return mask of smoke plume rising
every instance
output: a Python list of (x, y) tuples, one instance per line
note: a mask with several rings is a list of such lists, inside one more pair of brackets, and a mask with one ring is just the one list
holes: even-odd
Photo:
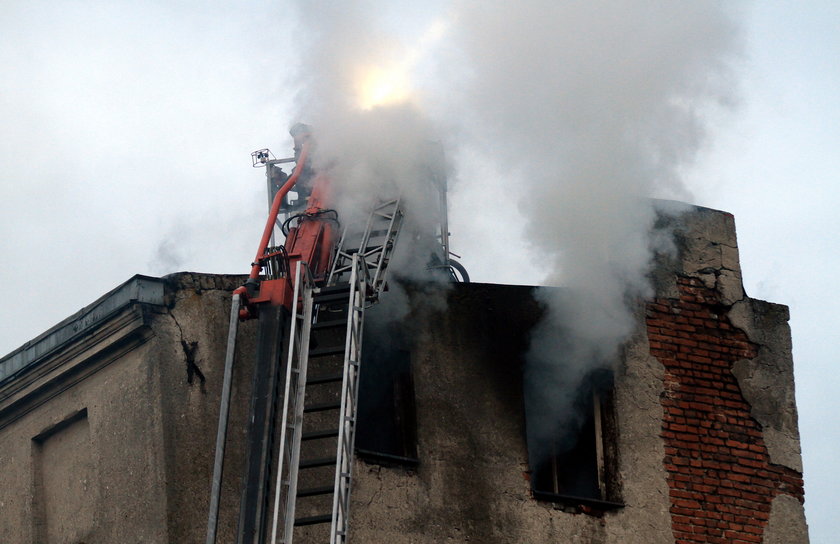
[[(400, 196), (405, 214), (399, 242), (390, 263), (390, 273), (413, 279), (430, 279), (441, 276), (428, 273), (429, 258), (438, 242), (434, 236), (437, 228), (439, 199), (431, 180), (445, 178), (447, 166), (439, 145), (440, 135), (434, 122), (410, 88), (409, 80), (418, 63), (425, 59), (436, 32), (427, 32), (414, 44), (403, 44), (394, 29), (385, 28), (373, 13), (384, 11), (373, 2), (342, 3), (308, 2), (299, 4), (298, 42), (302, 45), (302, 66), (297, 78), (300, 89), (297, 102), (300, 120), (313, 126), (315, 141), (313, 161), (316, 168), (331, 172), (333, 201), (343, 225), (363, 223), (376, 197), (387, 199)], [(399, 319), (409, 312), (408, 297), (392, 282), (388, 302), (377, 313)], [(423, 298), (433, 306), (440, 306), (439, 296)]]
[[(308, 45), (302, 61), (300, 114), (318, 128), (320, 160), (342, 170), (343, 206), (352, 210), (351, 200), (397, 183), (412, 199), (424, 140), (443, 139), (457, 178), (474, 176), (457, 157), (477, 156), (494, 170), (507, 173), (503, 179), (485, 180), (482, 190), (515, 200), (524, 225), (523, 249), (529, 245), (549, 272), (543, 283), (565, 288), (540, 292), (547, 316), (533, 334), (525, 380), (541, 386), (531, 392), (546, 413), (544, 434), (550, 435), (569, 423), (570, 400), (589, 370), (613, 364), (619, 348), (635, 325), (628, 304), (651, 293), (646, 276), (652, 256), (653, 196), (687, 199), (689, 194), (680, 179), (704, 144), (705, 112), (734, 103), (729, 65), (739, 46), (736, 19), (724, 2), (677, 3), (664, 1), (557, 2), (549, 0), (528, 0), (515, 5), (499, 1), (455, 1), (430, 6), (424, 20), (387, 25), (390, 4), (382, 2), (341, 3), (309, 2), (300, 6), (301, 35)], [(391, 75), (378, 105), (359, 99), (360, 75), (374, 66)], [(411, 208), (416, 220), (422, 222), (423, 201)], [(426, 28), (412, 43), (407, 28)], [(530, 267), (512, 256), (506, 267)], [(457, 210), (453, 213), (478, 213), (482, 210)]]
[(620, 345), (635, 326), (628, 302), (651, 294), (646, 275), (652, 256), (653, 196), (688, 198), (679, 174), (690, 165), (704, 142), (704, 110), (732, 102), (728, 63), (737, 44), (736, 26), (722, 3), (620, 2), (565, 3), (532, 1), (509, 11), (501, 2), (466, 4), (460, 9), (459, 32), (453, 33), (469, 69), (463, 83), (463, 105), (470, 104), (466, 126), (472, 144), (482, 150), (488, 160), (510, 165), (516, 174), (511, 181), (519, 195), (519, 207), (526, 220), (525, 231), (537, 254), (551, 263), (545, 284), (567, 287), (564, 292), (544, 291), (538, 295), (548, 308), (546, 318), (533, 333), (526, 378), (530, 386), (529, 402), (545, 413), (544, 428), (534, 429), (543, 444), (573, 422), (569, 418), (576, 389), (591, 369), (614, 365)]

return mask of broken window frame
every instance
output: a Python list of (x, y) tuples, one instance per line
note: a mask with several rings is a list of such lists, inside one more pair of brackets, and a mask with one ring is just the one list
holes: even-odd
[[(417, 422), (411, 351), (400, 346), (389, 351), (380, 351), (377, 355), (372, 357), (371, 349), (363, 353), (361, 372), (359, 416), (355, 449), (357, 455), (366, 462), (386, 466), (401, 466), (414, 469), (419, 463), (417, 452)], [(380, 427), (385, 432), (395, 433), (382, 442), (398, 446), (395, 448), (379, 447), (365, 444), (365, 435), (372, 427)], [(380, 384), (378, 389), (371, 391), (371, 372), (382, 372), (384, 366), (390, 367), (401, 366), (400, 370), (391, 374), (383, 373), (385, 379), (390, 380), (390, 384)], [(384, 396), (392, 401), (388, 409), (370, 410), (365, 404), (381, 396), (373, 393), (389, 390)], [(372, 365), (380, 365), (378, 369)], [(378, 362), (373, 357), (379, 357)]]
[[(533, 496), (536, 500), (562, 504), (575, 507), (586, 506), (601, 510), (609, 510), (624, 507), (621, 497), (618, 473), (617, 431), (612, 373), (608, 371), (598, 371), (591, 374), (585, 379), (581, 388), (586, 388), (585, 396), (589, 396), (591, 403), (587, 408), (588, 417), (577, 432), (577, 440), (574, 447), (561, 454), (553, 453), (550, 458), (551, 477), (546, 478), (544, 465), (531, 467), (531, 488)], [(587, 462), (594, 461), (596, 478), (595, 486), (598, 496), (583, 496), (562, 491), (562, 465), (575, 455), (588, 450), (595, 450), (591, 453), (596, 459), (588, 458)], [(584, 434), (590, 435), (588, 440), (594, 440), (594, 444), (582, 445), (581, 440), (586, 438)], [(557, 442), (551, 445), (553, 451), (557, 452)], [(588, 428), (591, 424), (593, 428), (591, 434)]]

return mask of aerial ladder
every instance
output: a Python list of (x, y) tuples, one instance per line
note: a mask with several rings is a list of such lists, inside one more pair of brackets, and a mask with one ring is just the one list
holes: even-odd
[[(385, 289), (386, 273), (406, 215), (399, 194), (374, 202), (365, 225), (340, 228), (337, 213), (329, 207), (331, 178), (310, 167), (311, 137), (307, 126), (298, 124), (293, 129), (295, 159), (272, 159), (267, 149), (252, 153), (254, 166), (265, 166), (270, 198), (269, 214), (247, 282), (233, 292), (212, 482), (206, 544), (216, 544), (238, 325), (243, 320), (258, 319), (258, 333), (244, 471), (236, 536), (236, 544), (291, 544), (295, 541), (345, 543), (347, 539), (364, 315), (365, 309), (376, 303)], [(429, 266), (443, 269), (455, 279), (469, 280), (461, 266), (450, 260), (446, 220), (445, 181), (432, 176), (441, 196), (438, 203), (443, 211), (438, 238), (440, 250)], [(276, 163), (296, 162), (291, 176), (277, 176)], [(298, 206), (283, 205), (292, 189), (298, 192)], [(286, 237), (284, 245), (273, 245), (277, 226)]]

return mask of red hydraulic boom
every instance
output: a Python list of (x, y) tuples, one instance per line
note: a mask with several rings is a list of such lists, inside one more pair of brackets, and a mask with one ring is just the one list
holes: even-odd
[[(339, 236), (337, 212), (329, 207), (333, 199), (330, 176), (311, 167), (313, 141), (308, 126), (300, 124), (290, 130), (295, 142), (295, 159), (270, 159), (267, 148), (252, 153), (253, 166), (265, 165), (269, 191), (279, 188), (271, 198), (270, 210), (247, 281), (233, 293), (213, 471), (206, 544), (217, 544), (226, 436), (231, 400), (238, 325), (243, 320), (258, 318), (243, 475), (235, 544), (292, 543), (295, 533), (309, 542), (347, 544), (349, 511), (365, 312), (385, 289), (386, 274), (405, 216), (400, 195), (371, 195), (372, 205), (365, 225), (352, 225)], [(441, 245), (430, 251), (428, 268), (455, 277), (458, 270), (465, 281), (467, 273), (449, 257), (445, 177), (430, 167), (426, 211), (434, 214), (437, 209), (439, 231), (424, 233), (426, 242), (433, 235)], [(282, 210), (284, 214), (281, 230), (286, 237), (281, 246), (271, 243)], [(291, 189), (295, 189), (303, 206), (291, 205), (284, 211), (283, 203)], [(274, 164), (297, 161), (288, 179)], [(274, 491), (273, 508), (269, 509), (269, 492)]]
[[(295, 139), (301, 138), (301, 151), (293, 173), (275, 195), (257, 252), (246, 284), (233, 292), (242, 295), (245, 302), (239, 314), (242, 320), (257, 317), (257, 305), (264, 303), (291, 308), (297, 261), (306, 262), (316, 281), (325, 279), (335, 247), (337, 222), (333, 211), (325, 206), (330, 197), (330, 180), (325, 174), (315, 173), (312, 182), (312, 190), (304, 211), (295, 217), (297, 225), (289, 228), (285, 244), (277, 248), (268, 248), (284, 198), (299, 180), (310, 159), (310, 135), (306, 133)], [(270, 264), (274, 264), (276, 276), (260, 280), (260, 272)]]

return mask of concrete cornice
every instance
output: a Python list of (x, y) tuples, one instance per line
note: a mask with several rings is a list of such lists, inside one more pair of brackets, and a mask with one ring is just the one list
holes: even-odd
[(130, 279), (29, 342), (0, 359), (0, 391), (4, 388), (5, 383), (37, 366), (56, 352), (65, 348), (67, 344), (83, 337), (113, 317), (126, 307), (136, 302), (155, 305), (164, 305), (164, 279), (136, 275)]
[(3, 377), (0, 381), (0, 429), (137, 347), (153, 335), (149, 323), (149, 312), (165, 304), (164, 280), (142, 276), (134, 277), (7, 356), (0, 360), (0, 370)]

